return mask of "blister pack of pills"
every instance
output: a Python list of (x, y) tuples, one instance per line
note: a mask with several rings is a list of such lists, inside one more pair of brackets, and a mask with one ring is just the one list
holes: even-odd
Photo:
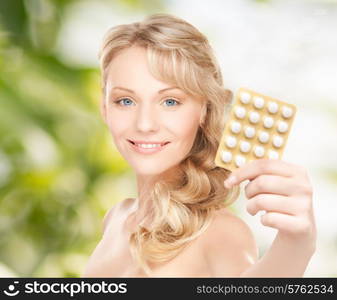
[(265, 158), (274, 159), (281, 159), (287, 140), (296, 112), (296, 106), (256, 92), (245, 88), (240, 88), (236, 94), (232, 107), (228, 115), (217, 152), (215, 160), (215, 165), (232, 171), (246, 163), (252, 160)]

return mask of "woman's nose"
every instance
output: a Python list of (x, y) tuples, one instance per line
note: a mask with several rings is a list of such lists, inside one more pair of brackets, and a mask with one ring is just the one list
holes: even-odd
[(158, 117), (153, 107), (146, 106), (142, 106), (137, 112), (136, 119), (136, 126), (137, 130), (144, 132), (152, 131), (156, 131), (158, 128)]

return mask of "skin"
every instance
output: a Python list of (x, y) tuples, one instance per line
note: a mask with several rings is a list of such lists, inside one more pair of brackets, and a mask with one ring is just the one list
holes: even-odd
[[(108, 211), (103, 220), (103, 237), (91, 257), (83, 276), (88, 277), (145, 277), (144, 273), (136, 267), (128, 250), (128, 236), (151, 208), (151, 204), (147, 200), (147, 192), (155, 181), (163, 176), (167, 178), (192, 147), (198, 128), (204, 117), (204, 111), (199, 99), (194, 99), (180, 90), (170, 90), (158, 95), (158, 91), (171, 86), (157, 80), (150, 74), (146, 61), (146, 51), (136, 46), (121, 52), (111, 63), (107, 79), (107, 94), (101, 105), (102, 115), (109, 128), (117, 148), (136, 173), (138, 190), (138, 199), (129, 198), (120, 202)], [(278, 232), (273, 244), (263, 257), (258, 258), (258, 249), (253, 235), (246, 223), (225, 208), (214, 213), (211, 225), (206, 231), (173, 259), (167, 263), (153, 266), (151, 277), (301, 277), (315, 249), (316, 230), (312, 206), (312, 188), (305, 170), (301, 167), (278, 160), (269, 160), (259, 159), (244, 165), (235, 171), (224, 183), (227, 189), (249, 179), (245, 189), (247, 200), (247, 211), (253, 216), (259, 211), (263, 210), (267, 213), (261, 217), (262, 225), (276, 228)], [(163, 151), (150, 155), (143, 155), (133, 151), (126, 139), (158, 141), (169, 141), (172, 143)], [(123, 91), (111, 92), (116, 85), (132, 89), (134, 93)], [(171, 107), (166, 100), (173, 99), (181, 101), (181, 105)], [(125, 98), (130, 100), (123, 100), (123, 106), (113, 102)]]
[[(204, 107), (200, 99), (193, 98), (180, 89), (173, 89), (160, 93), (158, 91), (172, 87), (167, 84), (158, 80), (151, 75), (147, 63), (146, 50), (135, 46), (124, 50), (111, 61), (107, 78), (106, 96), (102, 103), (101, 111), (114, 140), (115, 144), (119, 151), (136, 173), (138, 192), (138, 220), (151, 208), (147, 200), (147, 193), (155, 181), (162, 177), (168, 178), (170, 174), (191, 149), (199, 126), (204, 116)], [(150, 141), (170, 141), (165, 150), (155, 154), (149, 155), (140, 154), (134, 151), (126, 139)], [(134, 91), (134, 93), (115, 89), (117, 87), (123, 87)]]
[(309, 261), (315, 250), (316, 240), (316, 228), (312, 202), (313, 194), (312, 186), (307, 173), (303, 167), (278, 160), (259, 159), (251, 162), (234, 171), (224, 184), (228, 188), (241, 183), (246, 180), (250, 181), (245, 187), (245, 192), (247, 199), (247, 212), (253, 216), (260, 211), (267, 212), (260, 217), (262, 225), (274, 228), (278, 230), (277, 235), (272, 245), (265, 255), (255, 264), (242, 273), (241, 276), (254, 277), (262, 277), (266, 276), (281, 277), (298, 277), (302, 276)]

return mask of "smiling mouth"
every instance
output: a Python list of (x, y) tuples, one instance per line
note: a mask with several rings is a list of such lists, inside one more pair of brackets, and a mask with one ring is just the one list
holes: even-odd
[(171, 142), (161, 142), (163, 143), (156, 142), (150, 143), (148, 142), (144, 143), (138, 142), (138, 143), (131, 140), (129, 140), (127, 141), (134, 145), (139, 146), (143, 146), (144, 148), (147, 147), (160, 147), (165, 145), (169, 143)]

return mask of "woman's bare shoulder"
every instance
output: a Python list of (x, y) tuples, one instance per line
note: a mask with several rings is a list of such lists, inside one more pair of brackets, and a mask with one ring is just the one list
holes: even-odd
[(211, 239), (218, 240), (218, 238), (225, 239), (235, 239), (235, 241), (240, 243), (247, 242), (255, 242), (253, 234), (249, 226), (239, 217), (233, 213), (230, 209), (226, 208), (222, 208), (214, 212), (213, 219), (209, 229), (207, 231), (207, 240)]
[(103, 233), (104, 233), (106, 229), (112, 218), (112, 216), (119, 212), (125, 211), (127, 209), (134, 203), (135, 199), (133, 198), (127, 198), (114, 204), (105, 214), (102, 221), (103, 225)]
[(205, 241), (204, 245), (205, 257), (207, 257), (209, 264), (215, 277), (230, 276), (237, 276), (241, 273), (248, 267), (253, 264), (258, 260), (258, 248), (253, 234), (250, 228), (241, 218), (237, 216), (226, 207), (215, 212), (213, 218), (212, 222), (205, 233), (204, 240)]

